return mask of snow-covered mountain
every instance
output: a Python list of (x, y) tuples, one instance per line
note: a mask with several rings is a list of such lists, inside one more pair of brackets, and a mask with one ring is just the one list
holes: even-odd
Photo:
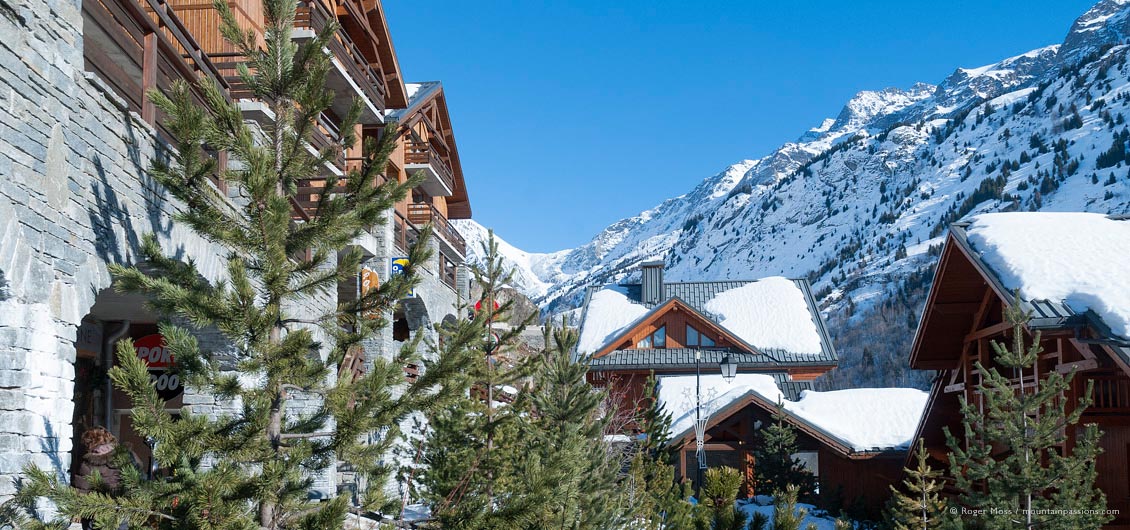
[[(855, 383), (911, 384), (921, 382), (883, 376), (904, 364), (907, 347), (946, 226), (975, 213), (1003, 210), (1074, 210), (1113, 213), (1130, 213), (1130, 130), (1125, 121), (1130, 112), (1130, 44), (1130, 0), (1102, 0), (1076, 21), (1063, 42), (977, 68), (960, 68), (936, 85), (918, 83), (909, 88), (859, 92), (838, 114), (762, 158), (740, 162), (703, 181), (690, 192), (611, 225), (582, 247), (549, 254), (529, 254), (509, 246), (504, 252), (520, 272), (522, 286), (549, 312), (561, 312), (580, 303), (584, 286), (630, 278), (641, 260), (663, 257), (670, 280), (745, 279), (774, 275), (808, 276), (828, 315), (846, 376)], [(486, 231), (472, 221), (458, 225), (475, 250)], [(874, 332), (901, 336), (874, 341)]]

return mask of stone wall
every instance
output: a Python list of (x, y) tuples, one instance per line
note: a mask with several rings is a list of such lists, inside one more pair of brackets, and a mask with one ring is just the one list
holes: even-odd
[[(76, 0), (0, 0), (0, 499), (13, 493), (13, 479), (28, 464), (55, 470), (61, 477), (69, 479), (77, 330), (99, 295), (111, 286), (107, 263), (133, 263), (143, 234), (155, 232), (168, 254), (193, 259), (206, 279), (222, 278), (224, 251), (171, 220), (180, 206), (144, 173), (156, 146), (154, 130), (135, 114), (99, 79), (83, 71), (81, 4)], [(435, 257), (424, 268), (417, 296), (425, 315), (419, 330), (434, 335), (431, 324), (454, 312), (460, 291), (466, 293), (467, 274), (460, 274), (461, 289), (448, 288), (437, 275), (438, 261)], [(379, 228), (364, 242), (382, 278), (387, 278), (390, 258), (396, 253), (390, 227)], [(188, 390), (184, 402), (201, 414), (218, 415), (235, 406)], [(388, 355), (398, 344), (388, 329), (370, 344), (368, 355)], [(335, 490), (335, 473), (328, 471), (318, 477), (317, 488), (328, 495)], [(202, 332), (199, 339), (209, 349), (224, 350), (224, 341), (218, 334)], [(337, 301), (329, 297), (309, 301), (303, 312), (321, 311)], [(292, 404), (292, 414), (317, 406), (316, 399)]]

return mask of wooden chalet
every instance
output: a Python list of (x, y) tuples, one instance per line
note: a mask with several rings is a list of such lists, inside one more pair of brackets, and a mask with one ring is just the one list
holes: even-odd
[[(1111, 219), (1097, 214), (1009, 213), (979, 216), (970, 224), (953, 225), (948, 233), (910, 356), (911, 368), (938, 371), (916, 438), (922, 437), (937, 467), (947, 469), (948, 453), (943, 428), (960, 437), (962, 433), (959, 396), (974, 404), (984, 402), (975, 388), (980, 380), (973, 363), (995, 366), (990, 341), (1011, 343), (1011, 327), (1003, 321), (1002, 309), (1017, 305), (1032, 315), (1027, 327), (1029, 338), (1038, 331), (1043, 351), (1035, 369), (1038, 374), (1078, 372), (1065, 398), (1069, 412), (1088, 383), (1094, 384), (1094, 404), (1084, 412), (1082, 423), (1096, 423), (1103, 432), (1096, 485), (1104, 491), (1109, 508), (1121, 513), (1108, 528), (1130, 529), (1130, 340), (1114, 332), (1110, 311), (1126, 305), (1125, 292), (1130, 281), (1130, 221)], [(1065, 450), (1070, 450), (1076, 433), (1069, 430)], [(1054, 297), (1031, 293), (1058, 292)]]
[[(878, 512), (890, 494), (889, 486), (901, 480), (903, 467), (911, 437), (926, 400), (925, 393), (911, 389), (868, 389), (825, 392), (809, 392), (799, 398), (775, 395), (772, 388), (755, 384), (746, 390), (739, 375), (733, 391), (709, 401), (709, 417), (704, 434), (706, 462), (709, 467), (724, 465), (741, 470), (746, 477), (745, 495), (774, 493), (748, 488), (756, 474), (756, 462), (753, 451), (758, 430), (771, 424), (779, 403), (783, 404), (784, 420), (796, 428), (798, 451), (795, 455), (817, 478), (824, 506), (864, 506), (874, 511), (868, 515), (876, 519), (880, 516)], [(697, 473), (695, 433), (691, 419), (694, 413), (689, 395), (665, 390), (670, 380), (661, 377), (659, 395), (666, 408), (676, 414), (672, 444), (679, 448), (676, 474), (694, 483)], [(852, 432), (851, 424), (882, 426), (883, 433)], [(823, 402), (822, 410), (809, 410), (810, 401)], [(693, 377), (680, 377), (685, 388)]]
[[(639, 284), (590, 289), (583, 307), (578, 352), (592, 356), (589, 381), (596, 386), (609, 387), (627, 403), (637, 403), (644, 396), (644, 384), (651, 373), (658, 375), (695, 375), (697, 354), (704, 374), (718, 373), (719, 363), (727, 357), (737, 365), (737, 373), (760, 373), (772, 376), (791, 400), (810, 387), (812, 380), (837, 366), (837, 357), (806, 280), (800, 279), (768, 278), (757, 281), (735, 281), (664, 283), (662, 262), (649, 262), (642, 265), (642, 280)], [(720, 301), (738, 297), (726, 306), (764, 318), (737, 318), (727, 321), (717, 309)], [(765, 287), (762, 293), (751, 292), (749, 296), (732, 296), (746, 290), (757, 290), (759, 286)], [(729, 329), (724, 322), (740, 322), (741, 328)]]
[[(595, 386), (608, 388), (622, 410), (642, 407), (648, 378), (653, 372), (658, 378), (658, 398), (674, 417), (672, 444), (678, 449), (677, 477), (693, 483), (698, 475), (694, 423), (697, 386), (707, 424), (704, 436), (706, 466), (733, 466), (752, 478), (756, 467), (753, 454), (759, 428), (769, 425), (778, 401), (786, 407), (787, 417), (799, 430), (801, 454), (797, 454), (818, 477), (822, 493), (847, 503), (868, 502), (879, 507), (889, 494), (888, 485), (899, 479), (907, 447), (926, 400), (926, 393), (911, 389), (869, 389), (865, 391), (812, 392), (812, 380), (837, 366), (837, 357), (806, 281), (776, 277), (752, 281), (664, 283), (662, 262), (644, 263), (641, 283), (589, 289), (583, 309), (578, 354), (590, 357), (589, 382)], [(837, 423), (836, 416), (851, 417), (847, 411), (858, 411), (856, 424), (878, 424), (881, 436), (850, 439), (851, 428)], [(723, 358), (736, 365), (734, 377), (728, 382), (719, 369)], [(816, 402), (830, 412), (808, 414)], [(637, 426), (625, 422), (626, 435)], [(696, 356), (702, 377), (696, 378)]]

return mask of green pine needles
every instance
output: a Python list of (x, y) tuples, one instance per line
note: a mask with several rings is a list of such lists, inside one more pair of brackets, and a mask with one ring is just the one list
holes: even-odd
[[(332, 303), (339, 283), (357, 280), (363, 256), (350, 244), (365, 231), (380, 224), (386, 212), (415, 185), (380, 179), (397, 138), (395, 132), (363, 142), (361, 162), (341, 179), (330, 176), (309, 220), (292, 221), (299, 180), (315, 177), (359, 140), (354, 133), (361, 106), (356, 100), (341, 124), (339, 142), (312, 153), (307, 147), (319, 115), (330, 107), (334, 95), (325, 87), (330, 61), (323, 50), (338, 28), (332, 21), (315, 37), (300, 44), (291, 39), (296, 4), (286, 0), (264, 0), (265, 41), (262, 49), (253, 32), (240, 30), (226, 2), (216, 1), (224, 35), (248, 60), (238, 68), (241, 80), (267, 107), (275, 120), (256, 127), (246, 123), (238, 106), (228, 101), (216, 86), (201, 81), (205, 106), (195, 104), (187, 84), (178, 81), (168, 94), (149, 93), (178, 144), (168, 160), (155, 160), (149, 173), (185, 206), (174, 220), (225, 251), (222, 280), (206, 279), (193, 261), (171, 258), (155, 236), (146, 236), (136, 263), (111, 266), (116, 290), (143, 294), (165, 319), (159, 328), (177, 362), (175, 370), (190, 390), (232, 405), (226, 414), (210, 417), (184, 409), (174, 417), (151, 385), (148, 372), (127, 341), (118, 345), (119, 365), (109, 372), (115, 386), (133, 399), (133, 429), (156, 441), (155, 458), (163, 467), (160, 480), (146, 480), (126, 465), (119, 492), (80, 495), (46, 472), (32, 470), (7, 512), (27, 527), (60, 528), (38, 522), (37, 498), (51, 498), (61, 516), (93, 519), (96, 528), (223, 529), (341, 529), (348, 511), (388, 513), (396, 506), (381, 493), (390, 472), (383, 459), (398, 436), (397, 425), (413, 413), (435, 409), (456, 392), (445, 391), (466, 361), (454, 347), (425, 362), (413, 340), (390, 358), (369, 359), (364, 374), (338, 376), (343, 359), (387, 323), (384, 318), (417, 282), (414, 268), (428, 259), (429, 228), (422, 230), (406, 272), (349, 302)], [(344, 494), (314, 501), (314, 478), (336, 472), (339, 463), (346, 465), (367, 485), (355, 501)], [(220, 170), (204, 148), (227, 152), (235, 163), (221, 174), (238, 196), (230, 202), (208, 180)], [(193, 334), (200, 329), (219, 332), (229, 345), (220, 353), (203, 349)], [(405, 383), (403, 367), (411, 362), (427, 366), (414, 383)]]
[[(1103, 513), (1106, 506), (1105, 495), (1094, 486), (1100, 433), (1095, 424), (1080, 424), (1083, 412), (1091, 404), (1092, 386), (1090, 382), (1074, 407), (1068, 413), (1066, 395), (1075, 373), (1064, 375), (1053, 370), (1046, 374), (1037, 374), (1035, 368), (1043, 352), (1038, 331), (1028, 344), (1024, 331), (1029, 316), (1016, 306), (1005, 309), (1005, 319), (1013, 328), (1013, 343), (1008, 346), (993, 341), (995, 367), (975, 366), (982, 379), (976, 388), (984, 403), (962, 401), (964, 437), (960, 441), (946, 429), (947, 444), (951, 452), (950, 470), (960, 494), (959, 502), (969, 510), (979, 510), (976, 522), (986, 528), (1097, 529), (1111, 518)], [(1073, 445), (1069, 443), (1068, 432), (1074, 432)]]
[(796, 428), (788, 422), (782, 403), (778, 403), (777, 407), (772, 416), (773, 421), (766, 427), (757, 432), (758, 442), (754, 449), (756, 463), (756, 491), (761, 494), (776, 495), (792, 485), (796, 488), (798, 497), (803, 501), (809, 501), (816, 491), (816, 478), (801, 462), (792, 456), (798, 452)]
[(928, 454), (925, 448), (924, 440), (919, 439), (914, 455), (916, 464), (915, 468), (903, 468), (906, 477), (903, 481), (903, 492), (891, 485), (892, 496), (888, 516), (894, 530), (929, 530), (942, 527), (942, 522), (946, 514), (947, 503), (941, 493), (944, 486), (942, 471), (933, 469), (928, 462)]

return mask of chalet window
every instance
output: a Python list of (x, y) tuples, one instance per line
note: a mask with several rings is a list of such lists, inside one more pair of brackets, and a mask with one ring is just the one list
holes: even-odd
[(686, 328), (686, 332), (687, 340), (686, 344), (689, 348), (691, 346), (710, 347), (715, 346), (715, 341), (692, 326), (688, 324)]
[(662, 348), (666, 348), (666, 333), (665, 326), (661, 326), (651, 334), (638, 342), (636, 346), (639, 349)]

